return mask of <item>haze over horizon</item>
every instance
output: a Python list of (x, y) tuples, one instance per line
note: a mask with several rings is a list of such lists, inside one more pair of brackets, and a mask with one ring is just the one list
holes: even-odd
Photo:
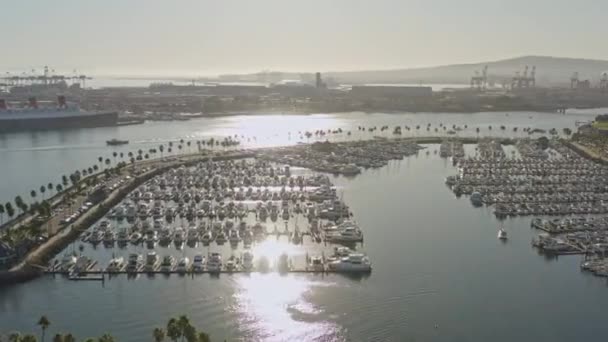
[(41, 70), (45, 64), (63, 72), (79, 71), (94, 75), (209, 76), (225, 73), (246, 73), (270, 70), (302, 72), (326, 71), (380, 70), (481, 62), (528, 55), (565, 56), (592, 59), (608, 59), (608, 46), (602, 43), (604, 15), (608, 10), (608, 3), (589, 0), (575, 3), (564, 0), (539, 0), (532, 3), (521, 0), (503, 1), (463, 0), (456, 5), (449, 0), (382, 0), (373, 2), (344, 0), (295, 2), (272, 0), (254, 2), (229, 0), (220, 2), (187, 0), (177, 3), (154, 0), (84, 2), (69, 0), (59, 0), (36, 6), (27, 1), (5, 3), (4, 10), (8, 14), (0, 23), (0, 28), (10, 39), (3, 40), (3, 56), (0, 66), (1, 71)]

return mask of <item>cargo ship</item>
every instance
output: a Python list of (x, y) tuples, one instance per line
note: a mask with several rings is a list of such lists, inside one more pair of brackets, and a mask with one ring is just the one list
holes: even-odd
[(35, 97), (30, 97), (28, 106), (24, 108), (10, 108), (5, 100), (0, 99), (0, 132), (10, 132), (36, 130), (101, 127), (108, 126), (116, 126), (118, 121), (118, 113), (114, 111), (87, 111), (80, 109), (76, 104), (67, 104), (65, 96), (58, 96), (57, 102), (56, 106), (40, 107), (39, 106)]

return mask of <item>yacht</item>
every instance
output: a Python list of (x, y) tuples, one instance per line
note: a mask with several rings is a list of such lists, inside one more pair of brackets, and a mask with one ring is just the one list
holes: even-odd
[(167, 228), (163, 228), (160, 233), (159, 241), (166, 244), (170, 243), (172, 239), (172, 234), (171, 229)]
[(345, 257), (354, 252), (353, 250), (347, 247), (341, 246), (338, 246), (334, 247), (334, 257), (338, 258), (343, 257)]
[(283, 273), (289, 272), (291, 268), (291, 264), (288, 255), (284, 253), (280, 255), (278, 260), (277, 267), (278, 272)]
[(128, 233), (127, 228), (120, 228), (118, 233), (117, 236), (117, 242), (120, 244), (125, 244), (129, 242), (129, 237)]
[(196, 273), (202, 273), (204, 270), (204, 266), (205, 260), (204, 256), (198, 254), (194, 256), (192, 266), (192, 271)]
[(123, 257), (119, 257), (117, 258), (113, 258), (110, 262), (106, 270), (109, 273), (116, 273), (122, 271), (125, 265), (124, 263), (124, 259)]
[(175, 244), (181, 244), (184, 242), (185, 238), (184, 230), (181, 228), (177, 228), (175, 231), (173, 239)]
[(157, 253), (153, 251), (146, 254), (146, 262), (144, 268), (146, 272), (155, 272), (158, 265), (158, 258)]
[(291, 236), (291, 242), (294, 244), (301, 244), (303, 240), (303, 238), (301, 234), (298, 229), (295, 229)]
[(244, 271), (252, 271), (253, 269), (254, 263), (253, 259), (254, 259), (253, 253), (250, 251), (248, 250), (244, 252), (242, 259), (242, 267)]
[(165, 255), (167, 256), (164, 256), (162, 261), (160, 265), (160, 271), (164, 273), (169, 273), (174, 270), (173, 269), (175, 261), (174, 257), (170, 255)]
[(222, 231), (220, 231), (217, 235), (215, 239), (216, 242), (219, 246), (227, 241), (226, 234)]
[(130, 235), (129, 239), (132, 244), (138, 244), (141, 242), (142, 238), (142, 234), (138, 232), (135, 232)]
[(176, 267), (176, 271), (181, 274), (188, 272), (188, 269), (190, 265), (190, 261), (188, 257), (184, 257), (180, 259)]
[(89, 257), (80, 255), (77, 259), (75, 264), (72, 270), (72, 274), (76, 274), (76, 275), (86, 271), (90, 268), (93, 263), (93, 262)]
[(237, 244), (241, 241), (239, 233), (239, 231), (235, 229), (231, 229), (229, 232), (229, 240), (231, 244)]
[(237, 269), (238, 263), (238, 262), (237, 258), (233, 255), (227, 260), (226, 265), (226, 270), (230, 272), (231, 272)]
[(131, 253), (128, 258), (126, 271), (129, 273), (134, 273), (138, 272), (141, 267), (143, 263), (143, 259), (141, 255), (135, 253)]
[(352, 253), (347, 256), (331, 262), (327, 265), (329, 269), (337, 272), (371, 272), (371, 263), (369, 259), (365, 254), (359, 253)]
[(57, 269), (61, 271), (68, 271), (72, 269), (75, 266), (77, 259), (75, 255), (66, 253), (58, 264)]
[(219, 273), (221, 271), (222, 267), (222, 258), (220, 253), (214, 252), (209, 255), (207, 263), (207, 268), (209, 272)]
[(106, 244), (113, 244), (115, 240), (115, 232), (111, 229), (109, 229), (104, 233), (103, 238), (103, 242)]
[(507, 240), (507, 232), (502, 228), (500, 228), (498, 232), (498, 239), (503, 240)]
[(253, 234), (251, 230), (249, 229), (247, 229), (243, 231), (242, 238), (244, 245), (247, 246), (251, 245), (253, 241)]
[(325, 268), (324, 269), (324, 265), (323, 258), (319, 256), (314, 256), (309, 259), (308, 265), (308, 269), (309, 271), (318, 272), (323, 272)]
[(209, 245), (213, 240), (213, 235), (211, 231), (207, 231), (202, 235), (201, 242), (205, 245)]
[(199, 234), (196, 228), (194, 227), (192, 227), (188, 229), (187, 234), (187, 242), (190, 244), (194, 244), (198, 242), (199, 238)]
[(101, 230), (97, 229), (94, 229), (90, 235), (89, 238), (89, 242), (91, 242), (93, 244), (97, 244), (101, 242), (103, 238), (103, 234)]
[(358, 228), (353, 226), (350, 226), (342, 229), (340, 229), (336, 232), (333, 232), (326, 235), (326, 241), (331, 242), (347, 242), (345, 243), (354, 242), (359, 242), (363, 240), (363, 234)]

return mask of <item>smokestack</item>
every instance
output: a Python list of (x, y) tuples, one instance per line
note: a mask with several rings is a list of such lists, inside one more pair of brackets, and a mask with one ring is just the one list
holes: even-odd
[(61, 95), (60, 94), (57, 98), (58, 103), (58, 107), (61, 108), (66, 108), (67, 106), (66, 100), (65, 96)]
[(0, 99), (0, 110), (5, 110), (7, 109), (7, 105), (5, 100), (4, 99)]
[(30, 97), (29, 100), (29, 104), (30, 108), (38, 108), (38, 106), (37, 101), (35, 97)]

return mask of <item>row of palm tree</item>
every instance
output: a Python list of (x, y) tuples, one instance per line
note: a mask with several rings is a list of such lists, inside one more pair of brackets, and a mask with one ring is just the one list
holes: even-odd
[[(155, 342), (163, 342), (167, 338), (174, 342), (210, 342), (209, 335), (202, 331), (198, 331), (190, 322), (187, 316), (183, 315), (176, 318), (171, 318), (166, 325), (166, 330), (159, 328), (155, 328), (151, 334)], [(32, 334), (27, 334), (23, 335), (18, 332), (13, 332), (7, 336), (7, 342), (39, 342), (38, 338)], [(41, 316), (37, 323), (41, 330), (40, 335), (40, 341), (44, 342), (46, 337), (47, 330), (51, 324), (50, 320), (45, 316)], [(52, 342), (76, 342), (76, 338), (70, 333), (58, 333), (53, 336)], [(110, 334), (106, 333), (97, 339), (93, 338), (88, 338), (83, 342), (113, 342), (116, 340)], [(0, 336), (0, 341), (4, 341), (2, 336)]]

